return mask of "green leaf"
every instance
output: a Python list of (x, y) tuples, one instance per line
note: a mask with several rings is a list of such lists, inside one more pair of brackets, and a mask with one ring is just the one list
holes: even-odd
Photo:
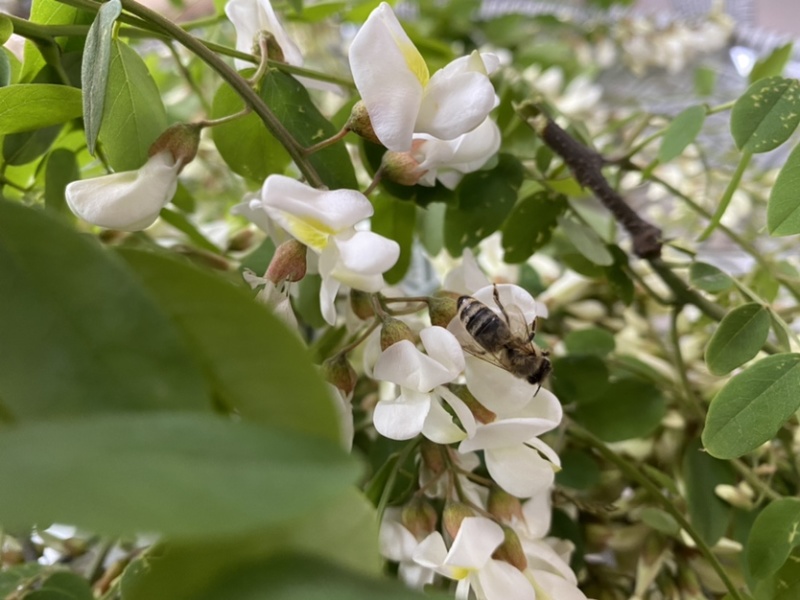
[(42, 588), (30, 594), (25, 596), (25, 600), (94, 600), (94, 595), (88, 581), (76, 574), (71, 572), (62, 571), (50, 575), (42, 584)]
[[(276, 116), (302, 147), (308, 147), (334, 135), (338, 131), (320, 112), (312, 101), (306, 88), (292, 76), (276, 70), (271, 70), (262, 82), (260, 95)], [(352, 163), (344, 143), (338, 143), (312, 154), (308, 158), (325, 184), (330, 189), (348, 188), (357, 189), (358, 185)]]
[(471, 173), (465, 176), (458, 187), (458, 205), (448, 205), (445, 218), (445, 247), (452, 256), (460, 256), (464, 248), (473, 247), (500, 227), (514, 206), (517, 198), (517, 192), (523, 180), (523, 168), (518, 159), (508, 154), (501, 154), (496, 167), (489, 171), (482, 171)]
[(690, 280), (693, 286), (704, 291), (714, 294), (729, 290), (734, 283), (731, 277), (713, 265), (701, 262), (693, 262), (690, 268), (689, 274)]
[(203, 368), (217, 398), (245, 419), (336, 441), (340, 438), (337, 414), (332, 400), (322, 380), (313, 367), (308, 353), (297, 337), (262, 306), (254, 302), (250, 294), (218, 277), (167, 257), (153, 253), (133, 250), (120, 250), (121, 255), (176, 325), (197, 361)]
[(10, 56), (8, 51), (6, 48), (0, 47), (0, 87), (7, 87), (12, 81), (13, 70)]
[(400, 246), (400, 256), (396, 264), (383, 275), (388, 284), (395, 284), (402, 280), (406, 273), (410, 264), (416, 219), (416, 206), (413, 202), (398, 200), (387, 195), (381, 194), (372, 199), (375, 212), (371, 219), (371, 227), (372, 231), (397, 242)]
[(687, 108), (677, 115), (671, 122), (665, 131), (658, 153), (659, 162), (666, 163), (681, 155), (688, 145), (693, 142), (702, 129), (706, 115), (706, 108), (698, 105)]
[(601, 394), (591, 402), (580, 404), (574, 414), (574, 419), (605, 442), (615, 442), (640, 437), (645, 437), (654, 431), (666, 413), (666, 403), (661, 391), (652, 384), (637, 379), (619, 379), (610, 383)]
[(705, 66), (700, 66), (694, 70), (694, 90), (698, 97), (710, 96), (715, 90), (717, 83), (718, 73), (716, 69)]
[(723, 318), (706, 347), (705, 360), (710, 372), (716, 375), (724, 375), (755, 357), (767, 339), (770, 327), (770, 312), (768, 308), (758, 303), (748, 303), (732, 310)]
[(772, 502), (758, 514), (750, 532), (746, 547), (746, 553), (747, 563), (751, 576), (756, 580), (764, 579), (775, 573), (785, 563), (793, 549), (800, 546), (800, 500), (796, 498), (783, 498)]
[(160, 544), (131, 564), (124, 572), (120, 586), (123, 600), (196, 600), (199, 594), (232, 571), (243, 565), (265, 560), (279, 553), (297, 552), (326, 559), (340, 566), (365, 575), (377, 575), (381, 573), (382, 561), (377, 551), (377, 519), (374, 509), (359, 491), (351, 489), (337, 497), (331, 502), (303, 518), (272, 529), (260, 530), (234, 539)]
[(682, 465), (688, 509), (690, 520), (697, 532), (709, 546), (713, 546), (725, 533), (732, 517), (732, 506), (717, 496), (715, 492), (716, 485), (733, 485), (736, 481), (735, 473), (727, 462), (716, 459), (701, 450), (700, 440), (695, 439), (688, 444), (684, 453)]
[(102, 122), (98, 136), (109, 163), (115, 171), (125, 171), (138, 169), (146, 162), (150, 146), (167, 127), (167, 119), (160, 93), (144, 62), (136, 52), (117, 38), (112, 41)]
[(221, 250), (206, 238), (188, 218), (181, 213), (164, 207), (159, 214), (162, 219), (171, 226), (185, 234), (197, 247), (208, 251), (215, 254), (222, 254)]
[(83, 118), (88, 150), (90, 154), (95, 155), (95, 144), (102, 123), (111, 56), (112, 34), (115, 22), (121, 13), (122, 8), (120, 0), (110, 0), (101, 6), (87, 35), (82, 63), (81, 76), (83, 95)]
[(748, 77), (750, 84), (766, 77), (778, 76), (782, 75), (783, 71), (791, 56), (794, 44), (790, 42), (776, 48), (766, 57), (757, 61), (750, 73)]
[[(211, 129), (215, 144), (221, 156), (232, 170), (238, 174), (262, 184), (269, 174), (282, 173), (291, 161), (287, 152), (283, 147), (267, 130), (260, 118), (254, 112), (245, 116)], [(244, 104), (240, 97), (226, 84), (222, 84), (216, 94), (213, 101), (212, 114), (215, 119), (236, 113), (243, 109)]]
[(731, 113), (731, 131), (738, 148), (745, 152), (760, 153), (770, 151), (785, 142), (792, 134), (800, 121), (800, 82), (794, 79), (787, 79), (780, 77), (771, 77), (754, 82), (735, 103)]
[(540, 191), (521, 200), (512, 210), (502, 227), (502, 241), (504, 252), (504, 261), (511, 263), (523, 262), (550, 241), (553, 231), (557, 225), (559, 216), (563, 214), (567, 207), (567, 203), (564, 196), (544, 191)]
[(13, 203), (0, 202), (0, 290), (0, 340), (0, 398), (17, 420), (120, 411), (194, 409), (211, 407), (209, 394), (198, 366), (191, 360), (175, 329), (120, 261), (103, 250), (93, 239), (78, 234), (45, 213)]
[(558, 485), (572, 488), (578, 490), (588, 490), (600, 482), (601, 474), (599, 467), (595, 460), (589, 455), (582, 451), (572, 450), (568, 450), (559, 454), (561, 461), (561, 468), (556, 475), (556, 481)]
[(417, 227), (418, 236), (421, 243), (430, 256), (437, 256), (442, 249), (444, 244), (444, 224), (446, 213), (446, 204), (438, 202), (434, 202), (420, 209), (417, 214), (418, 218)]
[[(29, 20), (33, 23), (45, 25), (70, 25), (75, 24), (79, 21), (81, 13), (77, 8), (63, 4), (55, 0), (33, 0)], [(24, 58), (21, 76), (21, 81), (28, 81), (38, 74), (46, 64), (39, 47), (27, 39), (24, 46)], [(66, 45), (66, 41), (58, 41), (62, 50)], [(65, 38), (55, 38), (60, 40)]]
[(69, 86), (49, 84), (14, 84), (0, 88), (0, 135), (29, 131), (60, 124), (81, 116), (81, 90)]
[(553, 368), (554, 376), (552, 380), (554, 391), (561, 401), (566, 404), (573, 402), (584, 403), (592, 402), (602, 395), (608, 386), (609, 373), (606, 364), (600, 357), (589, 354), (561, 356), (553, 360)]
[(63, 125), (56, 125), (28, 132), (23, 132), (6, 135), (3, 139), (2, 155), (6, 164), (17, 166), (27, 164), (39, 158), (46, 153), (61, 132)]
[(603, 329), (597, 328), (588, 328), (570, 332), (563, 340), (569, 354), (591, 354), (601, 357), (605, 356), (614, 351), (615, 347), (615, 340), (613, 335), (609, 332)]
[(51, 213), (68, 217), (72, 215), (65, 198), (65, 188), (71, 182), (80, 179), (80, 174), (76, 157), (72, 151), (62, 148), (58, 148), (48, 155), (45, 171), (45, 186), (44, 190), (45, 202), (45, 209)]
[(677, 536), (681, 528), (679, 524), (672, 515), (661, 509), (653, 507), (646, 507), (641, 510), (640, 517), (642, 521), (653, 529), (671, 536)]
[(754, 600), (796, 600), (800, 595), (800, 550), (796, 549), (790, 553), (789, 558), (777, 572), (773, 576), (758, 581), (753, 592), (753, 596)]
[(293, 305), (298, 315), (304, 323), (312, 327), (317, 328), (323, 327), (327, 325), (322, 315), (320, 301), (321, 279), (320, 275), (313, 275), (307, 274), (298, 284), (299, 293)]
[(48, 567), (39, 563), (33, 562), (9, 567), (0, 572), (0, 597), (5, 599), (15, 592), (21, 586), (26, 586), (41, 577), (42, 574)]
[(800, 407), (800, 395), (796, 394), (800, 386), (800, 353), (772, 355), (759, 361), (731, 379), (715, 397), (710, 404), (702, 439), (705, 447), (712, 456), (725, 459), (736, 458), (756, 448), (773, 437), (786, 420)]
[(10, 19), (6, 15), (0, 14), (0, 45), (3, 45), (9, 38), (13, 32), (13, 25)]
[(563, 215), (558, 218), (558, 222), (564, 233), (569, 240), (575, 247), (579, 251), (581, 255), (594, 264), (602, 266), (611, 266), (614, 262), (614, 258), (608, 249), (606, 244), (594, 230), (575, 219), (566, 215)]
[(770, 193), (767, 208), (767, 227), (771, 236), (785, 236), (800, 233), (800, 192), (798, 186), (800, 182), (800, 144), (794, 148), (781, 169)]
[(28, 424), (7, 430), (0, 439), (0, 513), (5, 526), (52, 522), (65, 522), (110, 535), (131, 535), (145, 531), (176, 537), (203, 537), (240, 534), (255, 528), (279, 525), (323, 507), (353, 484), (359, 472), (356, 462), (334, 443), (261, 426), (224, 420), (211, 415), (186, 413), (127, 414)]

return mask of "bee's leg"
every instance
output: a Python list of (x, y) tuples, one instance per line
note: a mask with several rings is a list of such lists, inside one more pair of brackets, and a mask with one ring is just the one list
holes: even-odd
[(536, 334), (537, 322), (537, 318), (535, 317), (529, 326), (530, 331), (529, 336), (527, 341), (529, 342), (533, 342)]
[(500, 299), (498, 289), (496, 284), (493, 285), (493, 298), (496, 305), (500, 310), (504, 318), (507, 325), (511, 326), (510, 319), (505, 309), (505, 308)]
[(540, 382), (535, 393), (534, 392), (534, 396), (536, 396), (540, 390), (542, 386), (541, 382)]

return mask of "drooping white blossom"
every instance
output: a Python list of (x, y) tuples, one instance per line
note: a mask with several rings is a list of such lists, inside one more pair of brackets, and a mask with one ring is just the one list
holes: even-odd
[[(229, 0), (225, 6), (225, 12), (236, 31), (236, 50), (246, 53), (252, 53), (259, 32), (267, 32), (271, 34), (283, 52), (284, 61), (290, 65), (303, 66), (303, 58), (298, 48), (285, 31), (272, 6), (270, 0)], [(237, 69), (242, 69), (254, 66), (250, 62), (235, 58), (234, 63)]]
[(500, 64), (494, 54), (474, 52), (470, 55), (456, 59), (431, 76), (423, 58), (406, 33), (389, 5), (384, 2), (375, 9), (354, 38), (349, 51), (349, 59), (354, 81), (368, 112), (375, 134), (390, 151), (405, 152), (411, 150), (413, 133), (425, 133), (442, 140), (452, 140), (478, 127), (497, 104), (494, 88), (488, 77)]
[(433, 569), (419, 564), (412, 558), (420, 542), (402, 523), (400, 509), (391, 507), (386, 509), (379, 531), (379, 545), (381, 554), (388, 559), (398, 563), (398, 573), (402, 581), (408, 586), (414, 589), (421, 589), (426, 585), (432, 583), (436, 574)]

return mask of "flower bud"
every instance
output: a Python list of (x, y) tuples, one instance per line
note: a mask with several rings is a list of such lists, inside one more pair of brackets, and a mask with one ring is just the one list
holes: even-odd
[(715, 494), (720, 498), (735, 507), (743, 509), (748, 511), (753, 509), (753, 498), (754, 494), (752, 489), (745, 481), (737, 486), (724, 484), (720, 484), (715, 487)]
[(403, 185), (409, 186), (417, 184), (420, 179), (428, 171), (424, 169), (420, 169), (420, 165), (410, 152), (400, 152), (388, 151), (383, 155), (381, 167), (382, 177), (387, 180)]
[(227, 246), (227, 250), (233, 252), (241, 252), (247, 250), (253, 245), (254, 237), (254, 231), (249, 228), (245, 228), (233, 235), (229, 240)]
[(345, 126), (350, 131), (376, 144), (382, 145), (375, 132), (365, 105), (363, 101), (358, 101), (353, 107), (349, 118)]
[(381, 350), (384, 351), (390, 346), (402, 340), (408, 340), (415, 343), (415, 335), (408, 325), (398, 319), (391, 317), (384, 317), (380, 335), (380, 340)]
[(442, 517), (444, 530), (449, 534), (451, 538), (455, 539), (462, 522), (465, 518), (475, 516), (474, 512), (471, 508), (464, 504), (456, 502), (450, 502), (445, 506)]
[(496, 419), (497, 415), (492, 411), (482, 405), (468, 389), (465, 385), (451, 384), (448, 387), (455, 395), (465, 403), (475, 418), (481, 423), (491, 423)]
[(458, 311), (456, 299), (446, 295), (428, 297), (428, 309), (430, 318), (432, 325), (446, 328), (450, 322), (456, 315)]
[(267, 270), (265, 277), (270, 281), (277, 285), (285, 281), (295, 282), (300, 280), (305, 276), (306, 270), (306, 246), (294, 239), (290, 239), (278, 246)]
[(422, 540), (435, 530), (438, 518), (437, 512), (429, 502), (421, 498), (416, 498), (403, 508), (401, 516), (402, 524), (414, 535), (417, 540)]
[(446, 470), (446, 466), (443, 454), (447, 449), (431, 441), (424, 437), (419, 447), (422, 460), (425, 466), (431, 471), (432, 475), (436, 476), (442, 473)]
[(524, 521), (524, 517), (520, 500), (516, 497), (494, 485), (490, 491), (488, 499), (488, 512), (498, 519), (501, 523), (510, 524), (514, 521)]
[(353, 312), (360, 320), (367, 320), (374, 316), (374, 309), (372, 303), (370, 294), (361, 290), (351, 289), (350, 294), (350, 304)]
[(525, 554), (518, 536), (512, 528), (505, 526), (501, 526), (504, 533), (504, 540), (498, 548), (494, 552), (492, 556), (495, 559), (507, 562), (521, 571), (524, 571), (528, 566)]
[(352, 393), (356, 385), (358, 377), (355, 371), (343, 354), (338, 354), (323, 361), (321, 367), (324, 378), (330, 383), (343, 392), (346, 398)]
[[(271, 32), (263, 30), (259, 32), (259, 38), (266, 41), (267, 58), (272, 61), (285, 63), (286, 61), (283, 50), (275, 37)], [(254, 45), (254, 55), (259, 56), (261, 52), (260, 41)]]
[(167, 149), (172, 155), (175, 161), (179, 166), (179, 172), (187, 164), (195, 158), (199, 146), (201, 126), (197, 124), (178, 123), (172, 126), (162, 133), (149, 148), (148, 153), (151, 157)]

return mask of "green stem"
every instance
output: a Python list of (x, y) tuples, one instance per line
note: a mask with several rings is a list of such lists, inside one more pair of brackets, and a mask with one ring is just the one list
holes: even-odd
[(172, 42), (167, 40), (166, 44), (181, 75), (193, 92), (198, 98), (206, 114), (211, 113), (211, 106), (204, 96), (202, 91), (199, 85), (185, 65), (183, 63), (177, 50)]
[(677, 323), (682, 307), (674, 307), (671, 317), (671, 321), (670, 336), (674, 351), (675, 364), (683, 389), (685, 399), (685, 403), (689, 411), (693, 412), (700, 420), (701, 422), (705, 420), (705, 414), (698, 403), (688, 378), (688, 370), (682, 355), (680, 344), (680, 338)]
[(572, 424), (569, 431), (572, 436), (590, 446), (604, 458), (618, 467), (627, 477), (641, 485), (658, 504), (673, 517), (693, 540), (697, 548), (717, 574), (727, 589), (732, 599), (737, 600), (744, 599), (711, 549), (682, 513), (677, 508), (674, 502), (662, 494), (659, 487), (646, 476), (643, 470), (632, 464), (623, 457), (618, 455), (592, 434), (576, 425)]
[(721, 199), (718, 207), (716, 211), (713, 215), (709, 224), (700, 236), (698, 241), (705, 241), (719, 224), (726, 210), (729, 205), (733, 195), (738, 188), (744, 173), (752, 158), (752, 153), (745, 151), (742, 155), (734, 173)]
[(378, 524), (382, 521), (385, 510), (398, 473), (414, 449), (418, 446), (422, 439), (419, 435), (407, 443), (401, 452), (395, 467), (390, 474), (388, 478), (376, 510)]
[(783, 498), (782, 494), (777, 493), (752, 472), (752, 470), (739, 459), (735, 459), (730, 461), (732, 465), (752, 487), (756, 489), (771, 500), (778, 500)]

